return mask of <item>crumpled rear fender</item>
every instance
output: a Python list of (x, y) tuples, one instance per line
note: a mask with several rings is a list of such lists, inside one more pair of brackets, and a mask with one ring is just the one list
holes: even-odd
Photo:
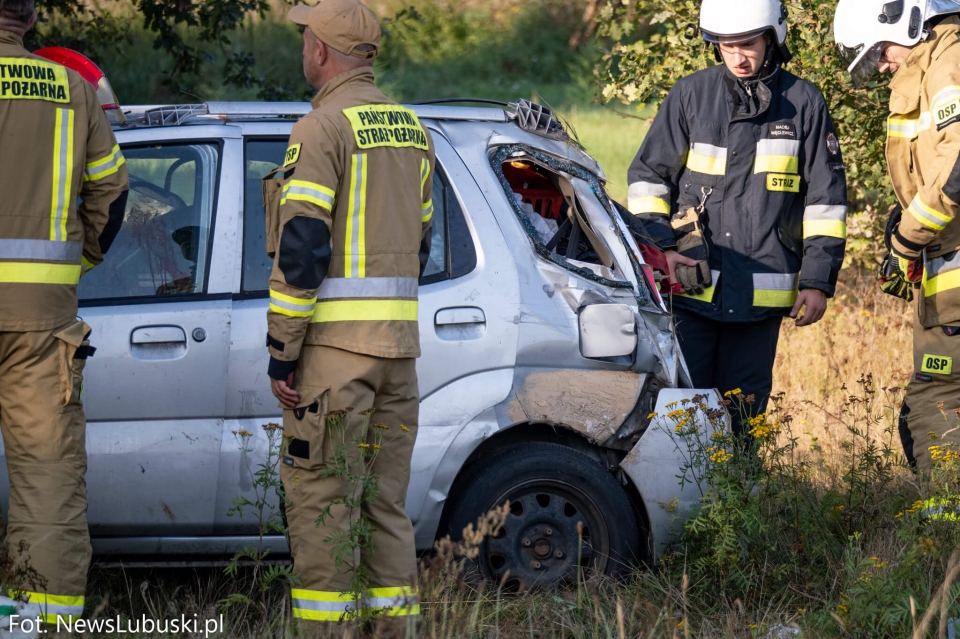
[[(714, 389), (692, 389), (664, 388), (657, 394), (656, 413), (662, 417), (651, 423), (634, 447), (619, 465), (639, 492), (648, 516), (651, 556), (656, 562), (671, 542), (676, 540), (692, 507), (698, 504), (706, 487), (689, 480), (681, 486), (680, 477), (683, 473), (683, 467), (690, 458), (690, 452), (684, 440), (676, 435), (663, 418), (672, 408), (683, 408), (681, 401), (685, 399), (692, 401), (696, 395), (706, 395), (706, 405), (712, 409), (723, 408), (721, 395)], [(716, 428), (705, 416), (698, 412), (700, 426), (697, 430), (698, 436), (707, 440)], [(724, 409), (724, 428), (730, 432), (730, 415)], [(676, 401), (677, 407), (666, 407)]]

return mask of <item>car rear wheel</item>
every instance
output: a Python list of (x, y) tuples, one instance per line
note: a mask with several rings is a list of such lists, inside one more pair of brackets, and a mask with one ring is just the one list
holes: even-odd
[(462, 530), (485, 513), (510, 501), (509, 512), (501, 529), (481, 544), (475, 566), (484, 579), (500, 583), (505, 591), (520, 591), (534, 586), (556, 584), (575, 579), (579, 567), (615, 576), (635, 563), (640, 542), (640, 532), (630, 499), (614, 477), (597, 462), (581, 452), (558, 444), (533, 442), (512, 445), (485, 457), (455, 483), (447, 532), (455, 540), (462, 539)]

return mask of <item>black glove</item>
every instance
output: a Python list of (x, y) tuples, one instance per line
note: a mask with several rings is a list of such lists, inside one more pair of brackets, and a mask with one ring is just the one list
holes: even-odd
[(892, 246), (892, 239), (902, 218), (903, 209), (899, 203), (892, 207), (885, 227), (884, 240), (888, 253), (883, 259), (878, 271), (878, 278), (881, 290), (888, 294), (912, 302), (914, 284), (922, 279), (923, 269), (922, 262), (917, 258), (908, 258), (897, 253)]

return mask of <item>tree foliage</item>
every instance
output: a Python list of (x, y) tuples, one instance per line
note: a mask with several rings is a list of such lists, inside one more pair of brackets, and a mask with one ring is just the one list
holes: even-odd
[[(204, 73), (216, 73), (222, 76), (225, 84), (239, 88), (257, 87), (261, 99), (292, 99), (302, 97), (256, 73), (256, 60), (250, 52), (232, 50), (232, 36), (248, 18), (255, 16), (264, 17), (271, 8), (269, 0), (128, 0), (128, 4), (142, 20), (144, 29), (153, 35), (153, 48), (168, 55), (172, 60), (172, 66), (163, 70), (153, 68), (148, 71), (164, 73), (163, 83), (176, 95), (191, 94)], [(36, 28), (28, 33), (26, 45), (30, 48), (52, 45), (68, 47), (88, 52), (112, 48), (119, 52), (131, 41), (127, 13), (116, 8), (82, 0), (35, 0), (40, 20)], [(281, 7), (292, 4), (294, 0), (279, 0)]]
[[(854, 258), (869, 262), (881, 251), (882, 236), (878, 212), (894, 202), (893, 192), (885, 173), (885, 122), (889, 92), (886, 79), (875, 78), (862, 89), (854, 89), (833, 40), (832, 25), (836, 1), (786, 0), (789, 28), (788, 44), (793, 54), (788, 70), (820, 88), (826, 99), (844, 153), (850, 210), (861, 214), (849, 217), (849, 247)], [(603, 99), (638, 105), (639, 109), (658, 106), (674, 83), (681, 77), (716, 63), (712, 49), (702, 40), (697, 26), (700, 2), (688, 0), (615, 0), (600, 10), (598, 34), (605, 44), (605, 55), (598, 70)]]

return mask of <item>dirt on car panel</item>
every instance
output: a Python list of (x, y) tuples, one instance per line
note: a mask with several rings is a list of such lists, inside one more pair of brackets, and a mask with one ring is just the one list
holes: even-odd
[(595, 442), (604, 442), (614, 434), (632, 411), (638, 400), (641, 389), (641, 375), (633, 371), (583, 370), (562, 369), (553, 371), (531, 373), (525, 378), (514, 399), (507, 407), (508, 416), (515, 422), (528, 421), (545, 421), (568, 426)]

